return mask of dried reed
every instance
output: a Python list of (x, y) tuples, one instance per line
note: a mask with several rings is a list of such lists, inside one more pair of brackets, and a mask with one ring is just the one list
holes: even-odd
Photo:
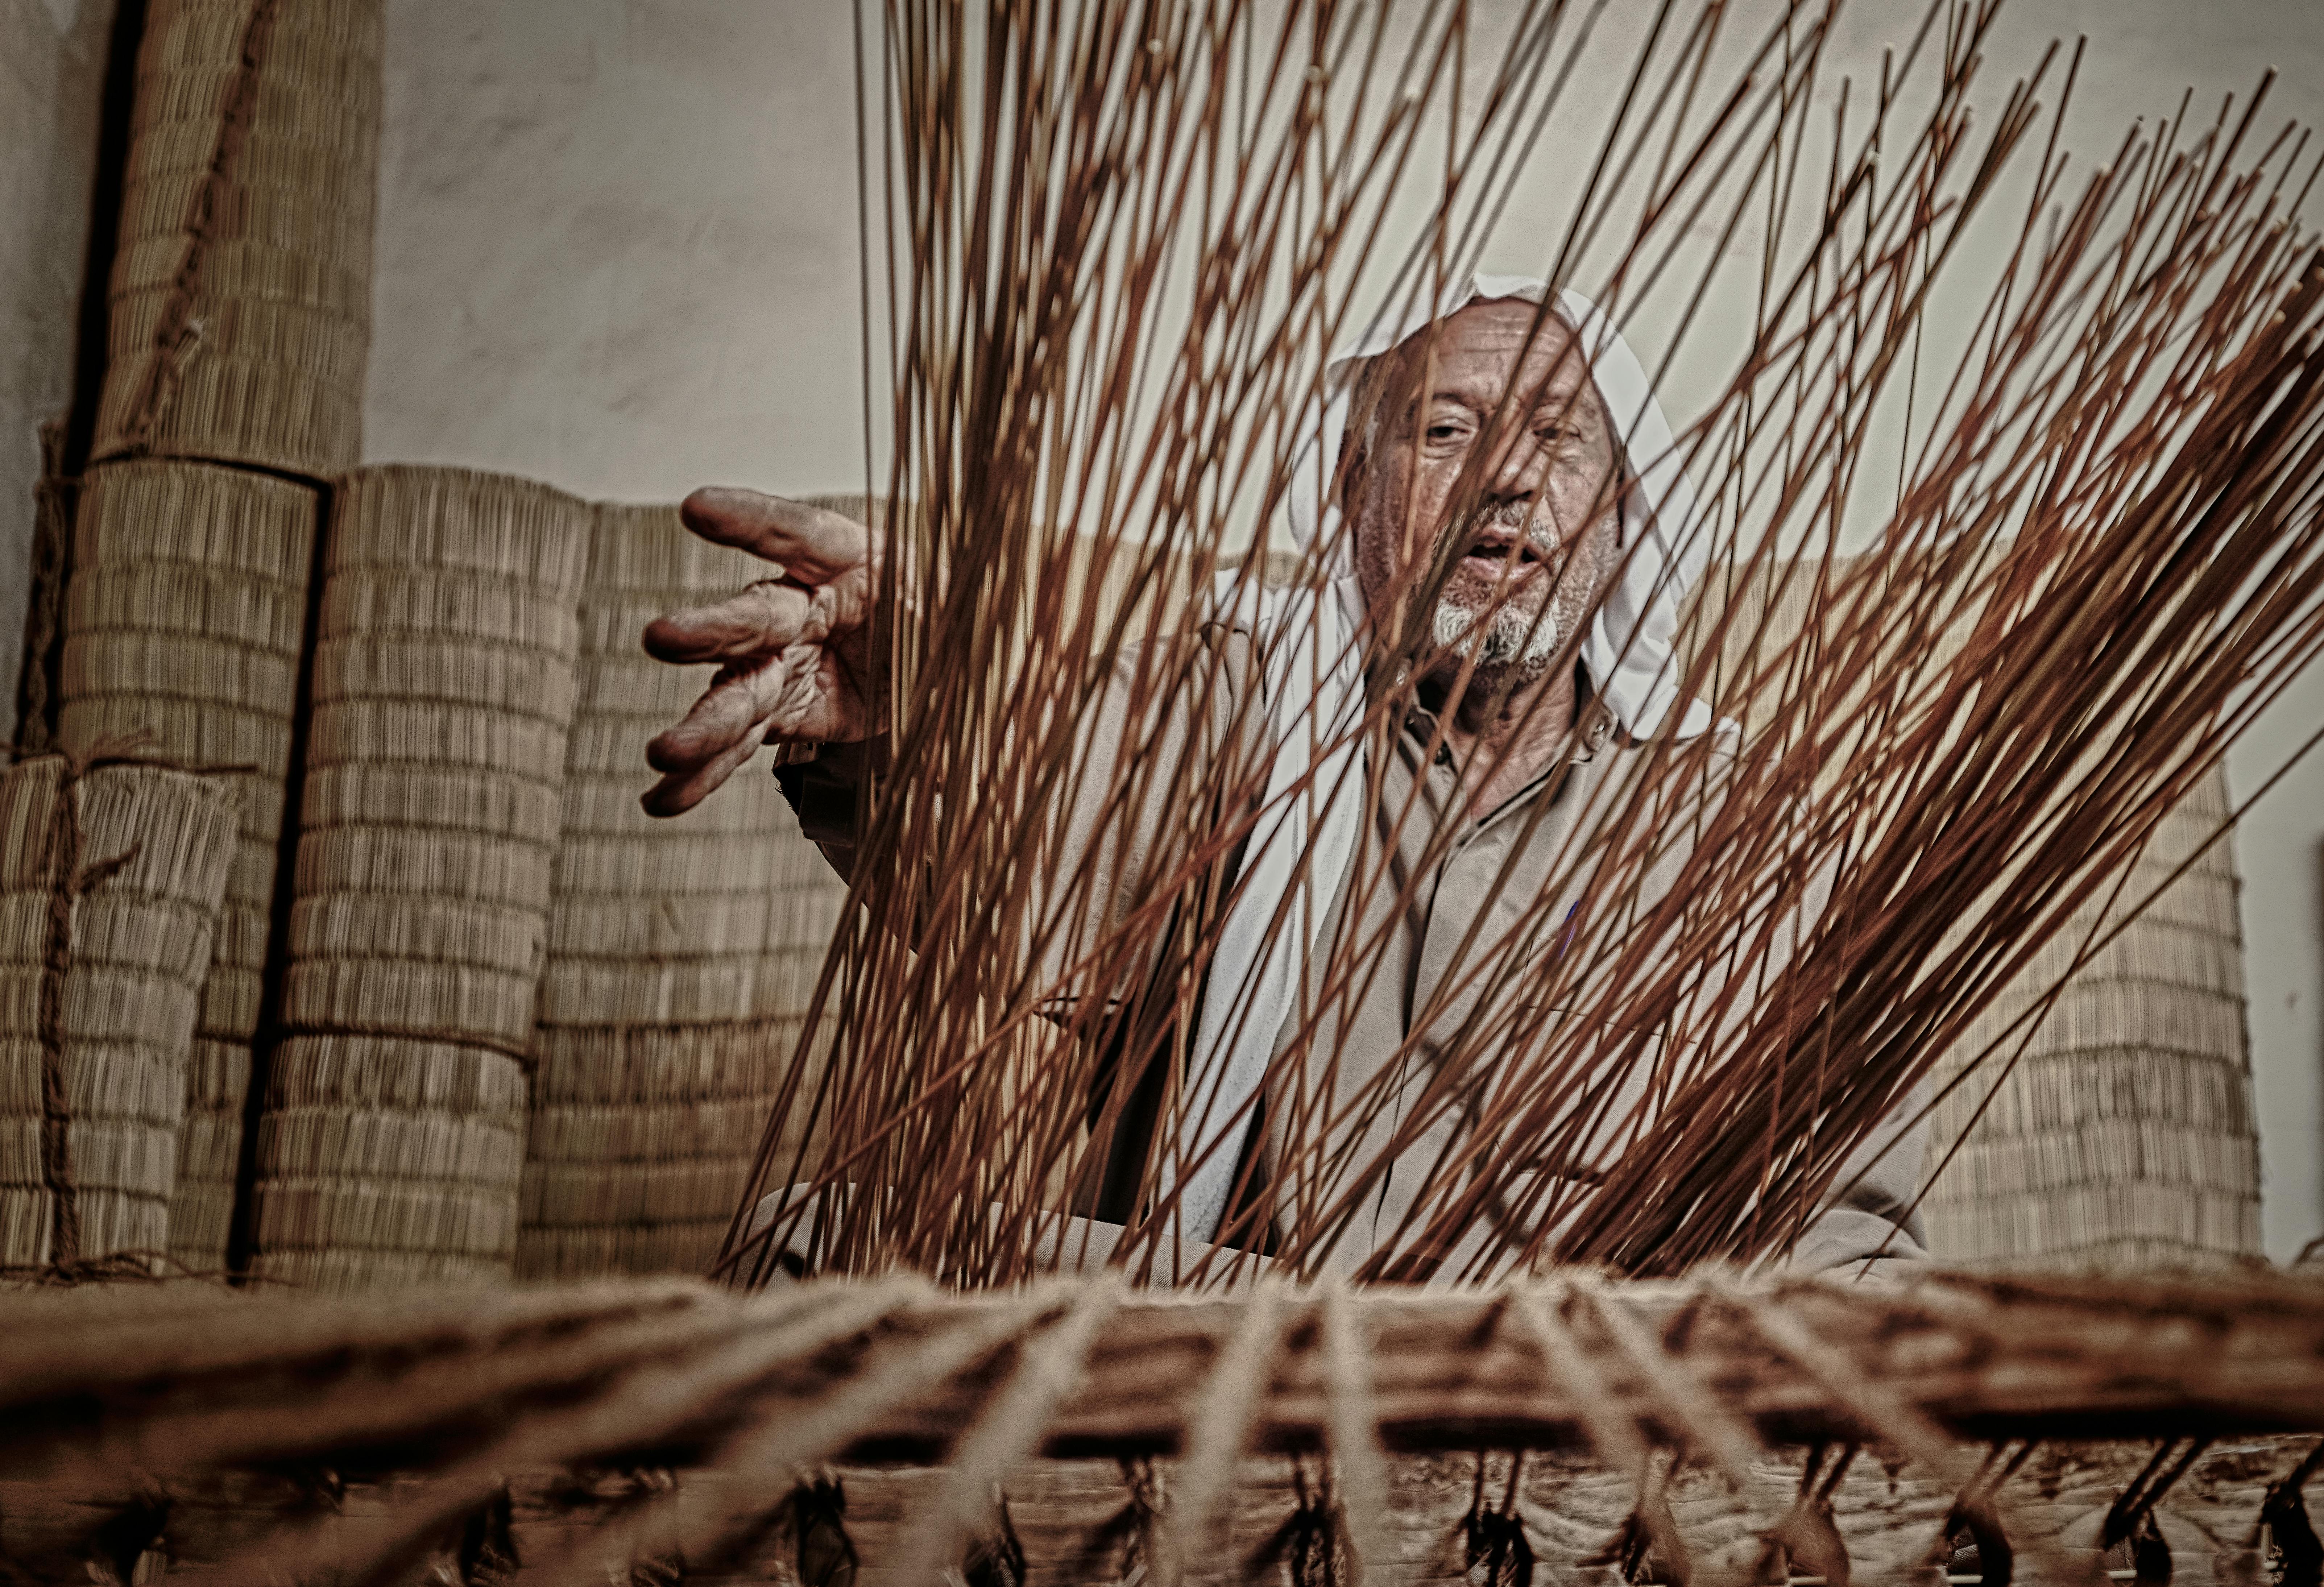
[[(2246, 1258), (2258, 1253), (2259, 1166), (2246, 1040), (2241, 938), (2233, 856), (2221, 833), (2232, 817), (2222, 769), (2216, 767), (2161, 822), (2153, 840), (2131, 868), (2122, 899), (2090, 900), (2024, 966), (1932, 1071), (1943, 1098), (1932, 1111), (1924, 1210), (1932, 1252), (1949, 1261), (2133, 1268)], [(1696, 620), (1707, 626), (1720, 602), (1733, 607), (1722, 663), (1731, 674), (1748, 669), (1758, 634), (1789, 641), (1805, 616), (1813, 573), (1781, 562), (1746, 585), (1713, 573)], [(1938, 656), (1958, 652), (1968, 626), (1956, 622), (1929, 641)], [(1997, 1042), (2005, 1058), (1988, 1070), (1964, 1074)], [(2017, 1022), (2036, 1007), (2044, 1011), (2021, 1047)], [(1735, 712), (1749, 730), (1762, 700), (1743, 700)], [(2082, 958), (2085, 943), (2118, 927), (2110, 943)]]
[[(2324, 371), (2317, 362), (2324, 267), (2301, 223), (2305, 142), (2260, 123), (2257, 100), (2133, 133), (2088, 175), (2071, 174), (2055, 132), (2079, 60), (2053, 49), (1975, 126), (1969, 113), (1997, 6), (1939, 5), (1879, 81), (1823, 94), (1828, 15), (1799, 8), (1726, 51), (1726, 8), (1666, 6), (1609, 62), (1579, 7), (1526, 6), (1499, 59), (1472, 62), (1465, 7), (1389, 21), (1327, 5), (995, 8), (972, 28), (949, 6), (897, 0), (872, 67), (890, 290), (884, 531), (891, 760), (860, 838), (853, 894), (817, 992), (838, 1030), (827, 1071), (795, 1057), (725, 1262), (760, 1278), (778, 1241), (843, 1271), (911, 1268), (963, 1283), (1007, 1283), (1057, 1264), (1055, 1187), (1095, 1184), (1111, 1133), (1089, 1129), (1100, 1060), (1163, 1078), (1163, 1120), (1113, 1261), (1220, 1283), (1238, 1244), (1266, 1245), (1281, 1271), (1452, 1279), (1559, 1260), (1651, 1274), (1784, 1253), (1851, 1159), (2053, 943), (2078, 966), (2107, 938), (2069, 935), (2094, 905), (2117, 923), (2146, 900), (2122, 890), (2164, 818), (2324, 639)], [(1180, 1190), (1205, 1162), (1234, 1163), (1260, 1101), (1334, 1071), (1334, 1014), (1379, 972), (1383, 944), (1346, 934), (1316, 952), (1263, 1084), (1222, 1097), (1193, 1036), (1222, 920), (1248, 881), (1222, 863), (1269, 818), (1266, 752), (1166, 753), (1167, 704), (1224, 687), (1199, 634), (1093, 598), (1071, 576), (1080, 545), (1140, 590), (1177, 565), (1203, 589), (1239, 532), (1332, 467), (1296, 468), (1332, 347), (1364, 326), (1352, 303), (1400, 190), (1426, 198), (1391, 312), (1462, 281), (1575, 69), (1625, 85), (1610, 125), (1550, 139), (1582, 174), (1548, 278), (1581, 285), (1617, 322), (1686, 340), (1709, 286), (1739, 271), (1755, 308), (1729, 374), (1642, 472), (1683, 465), (1702, 508), (1669, 532), (1746, 582), (1789, 555), (1804, 618), (1789, 640), (1706, 615), (1680, 688), (1757, 730), (1731, 763), (1706, 739), (1651, 742), (1594, 788), (1544, 896), (1517, 900), (1407, 1021), (1414, 1035), (1355, 1095), (1293, 1110), (1264, 1188), (1243, 1171), (1222, 1256), (1182, 1249)], [(1314, 722), (1308, 776), (1326, 798), (1403, 723), (1415, 640), (1389, 618), (1432, 604), (1443, 553), (1406, 573), (1340, 662), (1374, 680), (1353, 722)], [(1114, 888), (1137, 904), (1104, 925), (1087, 861), (1152, 808), (1206, 812)], [(1932, 306), (1967, 295), (1971, 332), (1959, 368), (1923, 382), (1914, 356)], [(1132, 708), (1114, 773), (1090, 771), (1087, 724), (1103, 678), (1127, 675)], [(1911, 396), (1894, 498), (1864, 483), (1881, 416)], [(1343, 1255), (1393, 1169), (1420, 1191), (1397, 1225)], [(1360, 845), (1349, 910), (1419, 886)], [(1059, 811), (1092, 776), (1105, 813), (1093, 840), (1062, 831)], [(1990, 221), (2008, 241), (1982, 279), (1960, 280), (1972, 226)], [(1691, 263), (1689, 235), (1732, 239), (1748, 218), (1757, 244)], [(820, 1189), (753, 1226), (753, 1198), (800, 1183)], [(1852, 513), (1874, 519), (1860, 556), (1833, 558)], [(2032, 1011), (1971, 1056), (1980, 1066), (2024, 1037)], [(1828, 875), (1830, 902), (1800, 929), (1811, 883)]]

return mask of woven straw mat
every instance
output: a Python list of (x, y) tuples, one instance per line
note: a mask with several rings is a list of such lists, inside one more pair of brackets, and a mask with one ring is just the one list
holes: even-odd
[[(109, 355), (94, 454), (98, 457), (148, 454), (246, 462), (322, 478), (359, 460), (381, 110), (382, 0), (277, 0), (254, 33), (250, 0), (154, 0), (141, 46), (117, 254), (111, 283)], [(230, 128), (227, 108), (249, 74), (248, 121)]]
[(186, 763), (241, 769), (241, 827), (194, 1037), (170, 1224), (170, 1254), (198, 1270), (224, 1266), (274, 888), (319, 493), (267, 476), (194, 463), (145, 461), (100, 466), (84, 478), (68, 595), (60, 682), (60, 743), (82, 753), (104, 739), (146, 731), (159, 753)]
[[(54, 1260), (52, 1203), (42, 1149), (44, 1055), (40, 1009), (50, 962), (52, 903), (60, 889), (73, 891), (59, 1023), (71, 1187), (78, 1204), (82, 1259), (166, 1249), (191, 1038), (222, 897), (235, 853), (238, 791), (233, 780), (146, 765), (101, 764), (66, 789), (66, 761), (51, 755), (17, 764), (0, 775), (0, 1263), (21, 1266)], [(78, 845), (58, 830), (60, 796), (71, 798)]]
[(581, 693), (567, 758), (563, 829), (540, 1010), (539, 1053), (517, 1267), (527, 1277), (698, 1271), (710, 1261), (734, 1211), (792, 1049), (845, 890), (798, 828), (762, 761), (742, 768), (715, 797), (680, 818), (658, 822), (641, 811), (646, 739), (681, 715), (707, 682), (708, 669), (678, 670), (643, 655), (638, 635), (656, 614), (727, 595), (767, 569), (745, 553), (707, 543), (686, 531), (671, 508), (598, 507), (589, 582), (582, 604)]
[(488, 1280), (507, 1276), (514, 1251), (528, 1087), (525, 1067), (544, 953), (568, 735), (576, 698), (576, 614), (591, 530), (587, 504), (537, 484), (454, 469), (389, 466), (354, 473), (337, 485), (327, 556), (284, 1003), (285, 1040), (274, 1056), (258, 1152), (256, 1271), (324, 1287), (354, 1288), (424, 1278)]

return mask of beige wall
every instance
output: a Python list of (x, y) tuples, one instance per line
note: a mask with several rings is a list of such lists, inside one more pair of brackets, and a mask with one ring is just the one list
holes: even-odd
[(72, 396), (74, 346), (99, 126), (99, 94), (114, 13), (114, 0), (0, 0), (0, 714), (13, 725), (16, 668), (27, 591), (41, 423), (63, 414)]
[[(666, 501), (706, 480), (741, 482), (799, 494), (862, 488), (850, 8), (840, 0), (389, 0), (388, 94), (368, 440), (373, 457), (461, 463), (529, 474), (590, 496)], [(2261, 803), (2241, 835), (2254, 1044), (2266, 1155), (2268, 1249), (2282, 1257), (2324, 1225), (2324, 757)], [(2324, 122), (2324, 7), (2307, 0), (2015, 0), (1993, 58), (2015, 60), (2029, 42), (2087, 29), (2090, 38), (2069, 141), (2098, 159), (2133, 116), (2168, 115), (2189, 83), (2208, 104), (2279, 67), (2273, 114)], [(2238, 752), (2231, 780), (2246, 790), (2324, 717), (2322, 672)], [(1838, 68), (1877, 75), (1879, 51), (1921, 14), (1919, 1), (1857, 0), (1843, 32)], [(1538, 255), (1542, 239), (1513, 226), (1492, 263), (1520, 268)]]
[(530, 475), (593, 498), (667, 502), (711, 479), (784, 487), (796, 494), (862, 489), (850, 6), (835, 0), (389, 0), (386, 100), (366, 447), (374, 458), (469, 463)]

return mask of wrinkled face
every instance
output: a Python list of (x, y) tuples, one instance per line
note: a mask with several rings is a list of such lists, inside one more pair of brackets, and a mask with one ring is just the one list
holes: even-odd
[[(1420, 597), (1432, 557), (1449, 538), (1461, 550), (1432, 613), (1436, 672), (1449, 675), (1472, 656), (1480, 671), (1529, 680), (1540, 676), (1588, 617), (1617, 559), (1618, 451), (1606, 414), (1567, 328), (1552, 318), (1534, 332), (1535, 305), (1502, 300), (1471, 304), (1438, 325), (1434, 339), (1418, 335), (1383, 357), (1364, 377), (1351, 414), (1353, 457), (1342, 502), (1352, 524), (1359, 579), (1376, 621), (1391, 593), (1400, 604)], [(1478, 483), (1473, 506), (1456, 520), (1453, 507), (1464, 470)], [(1490, 421), (1513, 384), (1517, 394), (1501, 425)]]

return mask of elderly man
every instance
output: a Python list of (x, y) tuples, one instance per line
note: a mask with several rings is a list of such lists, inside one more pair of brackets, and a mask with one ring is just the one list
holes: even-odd
[[(1402, 1101), (1522, 977), (1463, 975), (1463, 962), (1585, 885), (1567, 860), (1601, 783), (1618, 788), (1653, 740), (1717, 732), (1705, 713), (1674, 700), (1668, 651), (1686, 561), (1673, 522), (1692, 510), (1664, 422), (1634, 358), (1585, 300), (1528, 282), (1483, 279), (1405, 327), (1389, 327), (1332, 365), (1336, 393), (1315, 447), (1318, 509), (1294, 520), (1320, 557), (1351, 547), (1336, 614), (1329, 589), (1305, 612), (1330, 652), (1334, 621), (1397, 637), (1401, 666), (1308, 674), (1319, 697), (1242, 709), (1264, 685), (1250, 624), (1221, 620), (1216, 686), (1161, 705), (1162, 732), (1118, 697), (1102, 703), (1085, 799), (1101, 799), (1123, 743), (1158, 755), (1220, 743), (1273, 764), (1269, 790), (1335, 779), (1306, 762), (1304, 727), (1385, 687), (1399, 689), (1404, 720), (1362, 775), (1336, 779), (1347, 794), (1268, 802), (1302, 830), (1275, 843), (1262, 827), (1243, 853), (1244, 900), (1226, 920), (1208, 984), (1246, 989), (1237, 999), (1205, 993), (1194, 1054), (1210, 1054), (1212, 1116), (1232, 1117), (1266, 1072), (1276, 1084), (1242, 1152), (1215, 1151), (1178, 1191), (1187, 1239), (1208, 1240), (1227, 1223), (1231, 1187), (1282, 1176), (1296, 1150), (1286, 1120), (1339, 1116), (1365, 1087), (1398, 1100), (1369, 1114), (1358, 1162), (1389, 1151)], [(652, 741), (648, 758), (663, 777), (644, 805), (659, 816), (691, 808), (765, 742), (857, 746), (884, 732), (867, 688), (875, 538), (864, 526), (776, 498), (715, 488), (690, 496), (684, 515), (695, 531), (781, 564), (782, 577), (650, 627), (646, 647), (665, 661), (723, 663), (718, 679), (683, 721)], [(1918, 1132), (1897, 1126), (1858, 1155), (1834, 1201), (1795, 1245), (1794, 1261), (1809, 1269), (1917, 1259)], [(1460, 1129), (1450, 1118), (1406, 1142), (1331, 1259), (1347, 1270), (1411, 1230), (1415, 1196)], [(857, 755), (842, 746), (781, 774), (807, 831), (845, 867)], [(1185, 843), (1183, 815), (1153, 809), (1133, 817), (1128, 841), (1102, 847), (1088, 896), (1119, 917), (1138, 901), (1126, 880), (1157, 873), (1154, 849)], [(1377, 943), (1377, 971), (1318, 1020), (1298, 983), (1307, 964), (1352, 942)], [(1252, 923), (1276, 917), (1295, 851), (1334, 881), (1316, 918), (1262, 935)], [(1668, 890), (1685, 853), (1673, 843), (1638, 883), (1635, 900), (1648, 904)], [(1582, 1129), (1543, 1171), (1572, 1176), (1592, 1131)], [(1297, 1026), (1311, 1045), (1288, 1082), (1278, 1060)], [(1093, 844), (1096, 814), (1076, 811), (1065, 830)], [(1508, 1232), (1480, 1229), (1461, 1245), (1472, 1252)], [(1458, 1247), (1442, 1253), (1442, 1271), (1463, 1267)], [(1101, 1213), (1125, 1215), (1119, 1186)]]

